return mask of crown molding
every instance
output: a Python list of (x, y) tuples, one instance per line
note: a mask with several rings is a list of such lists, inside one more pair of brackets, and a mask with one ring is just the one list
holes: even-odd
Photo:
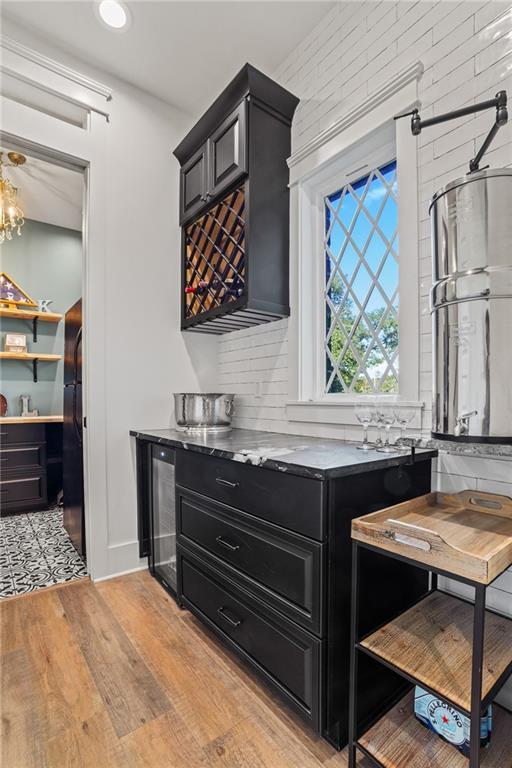
[(287, 162), (290, 169), (297, 165), (314, 152), (336, 137), (356, 122), (360, 120), (372, 110), (379, 106), (400, 91), (411, 82), (419, 81), (424, 71), (423, 63), (419, 61), (402, 70), (380, 88), (372, 93), (328, 127), (319, 133), (300, 147), (288, 158)]
[(112, 90), (107, 86), (80, 73), (26, 46), (11, 38), (4, 35), (0, 35), (0, 43), (1, 47), (19, 56), (50, 71), (103, 97), (108, 103), (112, 98)]

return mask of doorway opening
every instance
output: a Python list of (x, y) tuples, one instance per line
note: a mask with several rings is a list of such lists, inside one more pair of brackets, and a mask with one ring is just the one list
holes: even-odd
[(84, 168), (59, 161), (38, 151), (32, 152), (2, 138), (3, 175), (17, 191), (17, 226), (7, 231), (1, 245), (0, 310), (1, 415), (0, 474), (0, 539), (3, 545), (0, 560), (0, 598), (10, 597), (86, 576), (87, 546), (85, 532), (82, 383), (83, 212), (85, 183)]

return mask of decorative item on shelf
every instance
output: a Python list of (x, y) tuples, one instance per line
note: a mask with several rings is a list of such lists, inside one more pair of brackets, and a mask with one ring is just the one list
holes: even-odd
[(0, 272), (0, 307), (6, 307), (10, 309), (29, 307), (37, 308), (38, 304), (5, 272)]
[(4, 351), (18, 353), (27, 354), (27, 338), (26, 334), (16, 333), (5, 333)]
[[(471, 724), (469, 718), (441, 698), (424, 691), (420, 686), (416, 686), (414, 700), (414, 715), (419, 722), (444, 740), (458, 749), (466, 757), (470, 757), (470, 742)], [(480, 720), (480, 746), (485, 747), (490, 743), (492, 731), (492, 705), (489, 705)]]
[(50, 312), (49, 307), (49, 305), (53, 303), (53, 300), (49, 299), (39, 299), (37, 303), (38, 307), (38, 311), (42, 313), (48, 313)]
[(30, 395), (20, 395), (21, 413), (20, 412), (21, 417), (32, 417), (40, 415), (38, 409), (30, 410)]
[(4, 152), (0, 151), (0, 243), (12, 239), (13, 231), (21, 236), (21, 228), (24, 224), (24, 214), (17, 201), (18, 190), (3, 174), (4, 167), (18, 167), (22, 165), (26, 162), (26, 157), (19, 153), (11, 151), (7, 153), (8, 162), (3, 162)]
[(6, 397), (1, 393), (0, 394), (0, 417), (4, 417), (7, 415), (8, 411), (8, 405)]

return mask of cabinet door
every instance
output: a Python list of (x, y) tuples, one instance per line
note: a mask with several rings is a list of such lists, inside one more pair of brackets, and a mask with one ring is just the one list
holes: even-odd
[(208, 143), (208, 156), (209, 178), (208, 190), (210, 197), (214, 197), (246, 173), (247, 167), (246, 136), (246, 102), (244, 101), (229, 115), (211, 136)]
[(180, 173), (180, 223), (192, 216), (201, 209), (207, 200), (207, 146), (206, 143), (182, 166)]

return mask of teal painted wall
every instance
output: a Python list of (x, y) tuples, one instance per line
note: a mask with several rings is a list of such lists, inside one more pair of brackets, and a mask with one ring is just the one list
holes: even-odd
[[(20, 236), (5, 242), (0, 247), (1, 270), (8, 274), (36, 301), (40, 299), (54, 299), (49, 310), (64, 314), (82, 294), (82, 246), (81, 233), (76, 231), (34, 221), (27, 220)], [(15, 416), (20, 414), (19, 394), (30, 394), (31, 409), (37, 408), (42, 415), (62, 414), (63, 384), (63, 360), (57, 363), (39, 363), (38, 384), (32, 381), (32, 369), (28, 363), (16, 361), (1, 361), (0, 390), (8, 400), (8, 415)], [(0, 317), (1, 350), (4, 349), (5, 332), (9, 331), (27, 334), (27, 351), (63, 354), (64, 334), (64, 319), (59, 324), (39, 322), (37, 343), (32, 342), (32, 325), (23, 321)]]

